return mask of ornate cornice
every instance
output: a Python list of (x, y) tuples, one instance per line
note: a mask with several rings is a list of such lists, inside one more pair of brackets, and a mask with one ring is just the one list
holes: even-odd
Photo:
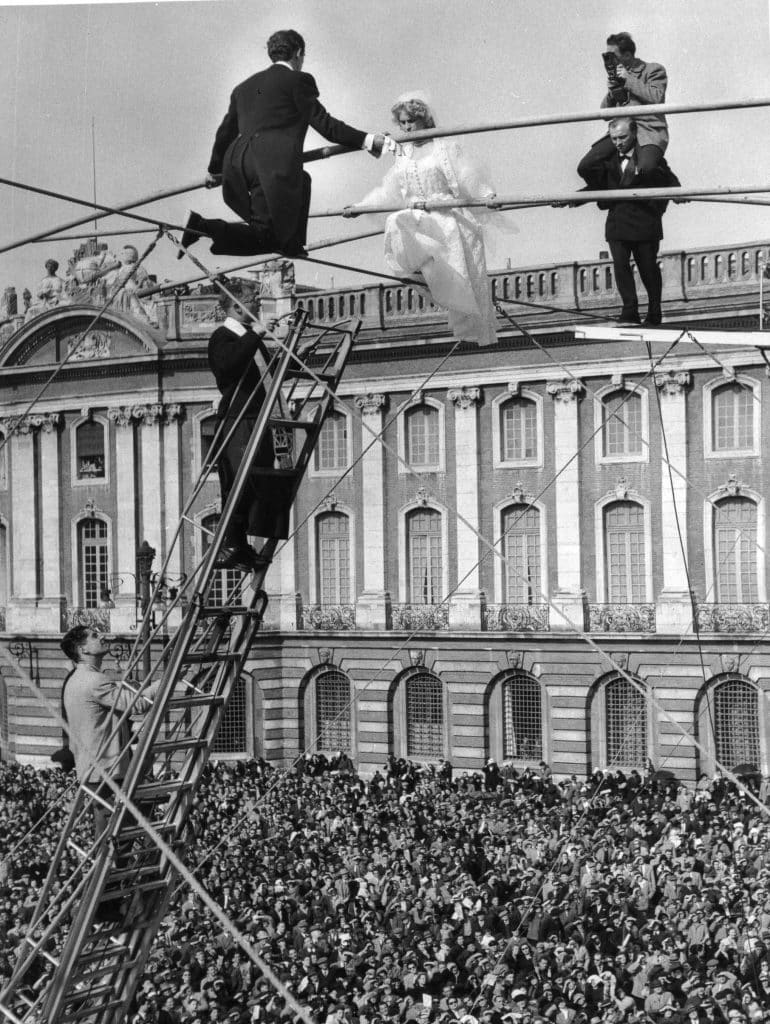
[(691, 374), (686, 371), (675, 372), (671, 371), (669, 373), (655, 374), (654, 378), (655, 384), (663, 396), (677, 396), (682, 394), (691, 383)]
[(354, 400), (357, 407), (361, 410), (363, 415), (373, 415), (379, 412), (385, 407), (386, 401), (386, 395), (383, 393), (375, 393), (369, 392), (368, 394), (356, 396)]
[(548, 394), (556, 401), (568, 404), (575, 402), (585, 389), (583, 383), (576, 378), (566, 378), (561, 381), (548, 383), (546, 389)]
[(62, 412), (50, 412), (39, 414), (30, 414), (18, 417), (8, 417), (0, 419), (0, 431), (7, 436), (22, 434), (27, 435), (39, 430), (44, 433), (50, 434), (59, 429), (63, 421)]
[(156, 425), (162, 418), (170, 422), (182, 418), (184, 411), (184, 406), (178, 402), (165, 406), (159, 403), (133, 405), (118, 406), (108, 409), (108, 419), (120, 427), (127, 427), (135, 423), (141, 423), (148, 426)]
[(461, 410), (466, 410), (481, 402), (481, 389), (478, 387), (464, 387), (450, 389), (448, 392), (448, 400)]

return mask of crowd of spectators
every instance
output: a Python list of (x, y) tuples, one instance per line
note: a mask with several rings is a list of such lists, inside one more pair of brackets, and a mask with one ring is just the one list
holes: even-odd
[[(319, 1024), (590, 1024), (649, 1021), (661, 1024), (770, 1022), (770, 828), (761, 808), (738, 787), (719, 777), (688, 788), (662, 773), (615, 772), (555, 781), (546, 765), (520, 773), (491, 764), (482, 773), (456, 777), (445, 760), (430, 769), (394, 760), (367, 782), (355, 774), (349, 760), (313, 757), (290, 772), (273, 770), (260, 760), (210, 765), (192, 813), (187, 863), (264, 960)], [(131, 1024), (278, 1024), (294, 1016), (282, 998), (195, 895), (180, 889), (157, 935), (132, 1015)], [(0, 768), (0, 975), (9, 975), (61, 827), (67, 774), (4, 763)], [(34, 836), (17, 846), (36, 820)]]

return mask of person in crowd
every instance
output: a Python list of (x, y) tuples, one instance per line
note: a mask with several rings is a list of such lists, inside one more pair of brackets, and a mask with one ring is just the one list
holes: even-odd
[[(318, 1024), (331, 1018), (345, 1024), (543, 1023), (596, 1024), (767, 1022), (770, 1018), (770, 822), (761, 808), (727, 778), (712, 779), (689, 811), (676, 802), (679, 782), (649, 774), (629, 789), (628, 774), (606, 769), (574, 804), (573, 780), (540, 779), (526, 785), (523, 772), (491, 791), (480, 790), (476, 773), (439, 774), (438, 767), (393, 757), (372, 779), (337, 770), (329, 759), (292, 771), (275, 770), (260, 760), (210, 763), (192, 809), (187, 860), (199, 879)], [(290, 1021), (278, 995), (193, 893), (183, 887), (176, 890), (151, 951), (129, 1021), (208, 1024)], [(39, 886), (46, 874), (66, 811), (66, 775), (12, 763), (0, 763), (0, 955), (0, 982), (11, 970)], [(688, 941), (689, 926), (702, 917), (708, 929), (696, 946)], [(651, 894), (640, 885), (650, 875), (657, 881)], [(694, 861), (702, 884), (691, 885)], [(712, 800), (718, 782), (720, 807)]]
[[(416, 208), (398, 209), (387, 216), (384, 239), (386, 262), (395, 275), (408, 276), (426, 287), (433, 302), (447, 310), (450, 329), (456, 338), (472, 340), (481, 346), (496, 343), (496, 321), (488, 279), (484, 235), (485, 211), (470, 207), (429, 210)], [(412, 203), (453, 200), (489, 202), (495, 199), (495, 192), (485, 171), (469, 157), (455, 140), (435, 138), (405, 142), (397, 149), (394, 164), (380, 185), (370, 192), (357, 204), (346, 208), (342, 216), (358, 217), (357, 207), (394, 205), (399, 208)], [(427, 96), (417, 89), (398, 97), (390, 112), (400, 131), (409, 134), (436, 126), (435, 118)]]
[(357, 149), (365, 149), (378, 158), (387, 140), (383, 134), (367, 134), (332, 117), (321, 104), (314, 77), (304, 71), (305, 41), (295, 30), (282, 30), (271, 35), (266, 45), (271, 66), (249, 77), (232, 91), (229, 108), (217, 132), (208, 167), (207, 186), (213, 187), (221, 182), (224, 202), (241, 218), (241, 224), (203, 218), (193, 210), (187, 218), (179, 256), (203, 235), (211, 236), (213, 254), (248, 255), (277, 251), (288, 257), (304, 256), (312, 179), (303, 169), (303, 142), (309, 126), (329, 141)]

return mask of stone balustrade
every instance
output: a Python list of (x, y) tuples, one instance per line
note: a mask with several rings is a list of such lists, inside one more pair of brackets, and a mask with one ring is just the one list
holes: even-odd
[(651, 633), (656, 632), (656, 610), (654, 604), (634, 604), (588, 603), (588, 632)]
[(696, 609), (698, 631), (738, 634), (751, 633), (760, 633), (765, 634), (770, 626), (770, 605), (765, 603), (698, 603)]
[(355, 629), (356, 625), (355, 616), (355, 606), (351, 604), (331, 605), (317, 604), (309, 605), (303, 604), (301, 608), (300, 624), (299, 628), (306, 630), (329, 631), (347, 631)]
[(484, 613), (484, 628), (488, 631), (532, 632), (549, 630), (549, 606), (545, 604), (487, 604)]

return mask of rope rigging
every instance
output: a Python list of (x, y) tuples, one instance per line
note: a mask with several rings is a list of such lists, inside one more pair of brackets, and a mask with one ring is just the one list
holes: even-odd
[[(201, 898), (207, 907), (217, 918), (223, 926), (233, 935), (252, 961), (270, 982), (276, 990), (280, 992), (294, 1012), (307, 1024), (311, 1024), (311, 1019), (306, 1008), (297, 1002), (283, 983), (271, 970), (253, 949), (234, 923), (229, 918), (219, 905), (210, 897), (206, 891), (196, 880), (193, 874), (184, 864), (175, 851), (165, 840), (149, 819), (143, 815), (140, 808), (109, 775), (99, 769), (113, 796), (117, 801), (117, 807), (121, 807), (132, 814), (138, 824), (147, 834), (163, 854), (171, 863), (184, 880)], [(384, 450), (396, 458), (399, 465), (414, 478), (422, 483), (428, 482), (423, 474), (416, 471), (384, 438), (385, 432), (395, 421), (414, 396), (430, 382), (455, 352), (460, 342), (456, 341), (449, 351), (444, 356), (437, 366), (427, 375), (418, 388), (414, 389), (409, 399), (401, 403), (391, 418), (384, 422), (382, 428), (376, 431), (370, 427), (363, 416), (360, 417), (363, 426), (373, 437), (353, 463), (344, 470), (335, 480), (327, 492), (327, 496), (332, 493), (336, 484), (347, 476), (374, 444), (381, 444)], [(604, 650), (584, 628), (567, 620), (575, 636), (587, 643), (602, 660), (610, 665), (612, 671), (624, 678), (638, 691), (644, 694), (646, 700), (649, 699), (660, 715), (668, 720), (680, 733), (680, 743), (684, 738), (703, 753), (705, 748), (698, 738), (694, 736), (672, 716), (668, 713), (657, 698), (653, 687), (647, 688), (632, 676), (624, 667), (615, 662), (611, 654)], [(631, 199), (648, 200), (652, 198), (673, 198), (675, 194), (681, 198), (685, 193), (689, 196), (701, 198), (705, 201), (727, 201), (736, 202), (749, 201), (732, 194), (735, 190), (743, 193), (760, 192), (770, 192), (770, 186), (762, 187), (757, 186), (736, 190), (728, 189), (722, 190), (718, 189), (700, 190), (678, 190), (674, 189), (656, 190), (652, 189), (644, 191), (637, 196), (628, 190), (619, 190), (589, 193), (581, 193), (581, 200), (588, 202), (594, 201), (598, 198), (621, 198), (625, 200)], [(501, 548), (508, 533), (513, 529), (523, 513), (514, 521), (508, 529), (498, 540), (492, 541), (488, 539), (454, 507), (448, 506), (448, 512), (452, 514), (456, 520), (472, 531), (481, 545), (485, 549), (476, 562), (450, 592), (442, 598), (441, 604), (446, 604), (456, 592), (461, 589), (462, 585), (489, 556), (494, 556), (501, 560), (502, 564), (513, 569), (515, 575), (522, 579), (523, 578), (514, 567), (509, 566), (509, 560)], [(598, 114), (594, 112), (584, 115), (565, 115), (559, 119), (553, 120), (540, 120), (536, 122), (531, 119), (526, 120), (522, 119), (517, 123), (507, 123), (507, 125), (466, 127), (449, 130), (423, 133), (413, 133), (411, 137), (413, 139), (423, 135), (427, 137), (438, 137), (442, 135), (465, 134), (475, 131), (487, 131), (498, 130), (503, 127), (524, 127), (536, 123), (564, 123), (568, 120), (592, 120), (598, 117), (608, 119), (616, 115), (617, 111), (605, 111)], [(175, 600), (168, 605), (167, 611), (153, 631), (145, 637), (143, 647), (138, 634), (129, 662), (129, 667), (126, 672), (125, 683), (132, 667), (136, 666), (141, 656), (144, 652), (161, 633), (168, 619), (170, 613), (177, 603), (181, 602), (182, 596), (186, 589), (194, 589), (196, 579), (206, 560), (203, 560), (190, 575), (189, 580), (181, 587)], [(463, 204), (455, 202), (444, 204), (414, 204), (408, 208), (424, 209), (428, 211), (433, 209), (452, 208), (458, 208), (464, 206), (486, 206), (493, 209), (499, 209), (516, 208), (524, 206), (550, 204), (554, 201), (561, 201), (552, 197), (528, 197), (496, 197), (494, 204), (486, 203), (471, 203)], [(351, 415), (355, 415), (355, 411), (349, 406), (342, 402), (323, 377), (322, 372), (316, 372), (302, 362), (294, 353), (289, 351), (281, 339), (273, 337), (271, 339), (276, 347), (273, 359), (277, 359), (281, 352), (302, 365), (308, 380), (313, 382), (309, 387), (317, 387), (326, 392), (327, 396), (337, 405), (347, 410)], [(692, 482), (683, 474), (671, 465), (662, 414), (660, 410), (660, 398), (658, 394), (658, 407), (660, 418), (660, 426), (664, 448), (664, 462), (668, 468), (671, 489), (674, 494), (674, 508), (682, 553), (682, 556), (687, 574), (688, 584), (690, 580), (689, 568), (684, 547), (684, 540), (682, 536), (673, 483), (674, 474), (678, 473), (688, 486), (694, 489)], [(654, 360), (648, 343), (648, 350), (649, 370), (642, 380), (630, 389), (620, 408), (636, 394), (644, 381), (650, 379), (654, 381), (655, 371), (661, 364), (673, 351), (682, 340), (696, 340), (687, 337), (688, 332), (683, 330), (668, 346), (662, 356)], [(389, 665), (394, 662), (399, 653), (403, 652), (411, 641), (422, 631), (418, 627), (410, 632), (406, 639), (401, 643), (388, 660), (380, 668), (373, 679), (367, 680), (355, 693), (346, 707), (339, 712), (338, 717), (346, 713), (352, 705), (376, 680), (380, 679)], [(699, 107), (680, 108), (664, 106), (661, 112), (670, 113), (684, 113), (697, 110), (731, 109), (740, 106), (765, 106), (770, 105), (770, 100), (750, 100), (739, 104), (733, 103), (710, 105), (703, 105)], [(537, 501), (547, 490), (553, 486), (560, 476), (579, 456), (588, 444), (592, 443), (600, 428), (599, 424), (588, 439), (584, 441), (577, 450), (564, 465), (560, 467), (550, 480), (544, 484), (540, 492), (533, 500)], [(44, 704), (52, 714), (54, 720), (58, 721), (60, 717), (57, 710), (51, 706), (44, 696), (37, 691), (31, 679), (23, 678), (26, 674), (21, 672), (15, 662), (11, 663), (9, 658), (4, 650), (0, 649), (0, 657), (13, 667), (15, 674), (22, 675), (22, 683), (29, 688), (36, 698)], [(191, 283), (202, 280), (211, 280), (223, 294), (227, 295), (239, 305), (244, 308), (236, 296), (231, 293), (217, 275), (213, 275), (188, 252), (187, 254), (203, 272), (201, 276), (189, 279), (186, 283)], [(496, 309), (517, 329), (527, 336), (533, 344), (545, 354), (568, 376), (574, 376), (567, 366), (557, 360), (546, 350), (501, 307), (499, 302)], [(168, 565), (172, 547), (179, 537), (184, 525), (186, 513), (190, 511), (194, 499), (200, 491), (200, 486), (193, 487), (193, 498), (189, 499), (185, 506), (185, 512), (181, 517), (174, 537), (168, 546), (168, 550), (164, 562), (164, 569)], [(309, 260), (309, 262), (316, 262), (345, 269), (354, 269), (358, 272), (384, 278), (388, 278), (402, 284), (420, 284), (416, 282), (384, 274), (380, 274), (361, 268), (354, 268), (347, 265), (320, 260)], [(199, 482), (204, 480), (210, 468), (216, 461), (216, 453), (222, 451), (227, 441), (226, 436), (224, 441), (215, 437), (208, 455), (204, 461), (205, 473), (202, 471)], [(153, 220), (150, 218), (133, 215), (136, 219), (146, 221), (159, 227), (158, 234), (139, 261), (137, 268), (156, 245), (161, 232), (165, 232), (175, 245), (176, 241), (168, 231), (168, 226), (166, 222)], [(726, 777), (730, 779), (767, 814), (767, 809), (757, 800), (745, 786), (742, 781), (724, 766), (719, 764), (716, 758), (712, 758)], [(357, 235), (335, 240), (317, 243), (307, 247), (311, 250), (371, 236), (379, 234), (379, 231), (371, 231)], [(35, 397), (29, 407), (22, 416), (27, 415), (32, 407), (37, 403), (56, 375), (73, 353), (74, 348), (59, 365), (46, 383), (44, 387)], [(92, 322), (76, 343), (80, 344), (88, 332), (99, 319), (107, 310), (122, 286), (118, 286), (109, 298), (106, 304), (101, 308)], [(557, 864), (563, 848), (572, 833), (572, 828), (560, 846), (554, 853), (553, 862), (544, 876), (541, 886), (541, 891), (551, 873)], [(99, 216), (121, 213), (135, 205), (143, 205), (139, 202), (120, 208), (112, 208), (102, 207), (82, 201), (82, 205), (88, 205), (102, 211)], [(309, 520), (325, 499), (321, 499), (305, 517), (301, 523), (295, 527), (285, 544), (289, 544), (299, 531)], [(618, 763), (621, 763), (622, 747), (630, 740), (635, 724), (636, 719), (628, 724), (621, 748), (617, 753)], [(165, 284), (137, 293), (142, 297), (180, 286), (177, 284), (173, 285)], [(701, 665), (705, 684), (706, 678), (705, 663), (701, 643), (700, 633), (696, 626), (695, 634), (701, 661)], [(512, 305), (523, 305), (551, 309), (560, 312), (571, 312), (557, 307), (548, 307), (543, 304), (511, 300)], [(226, 272), (231, 274), (232, 271), (261, 264), (276, 257), (269, 256), (263, 259), (252, 260), (241, 266), (232, 268)], [(0, 248), (0, 252), (4, 252), (19, 245), (23, 245), (27, 242), (38, 241), (46, 237), (50, 240), (50, 235), (40, 235), (11, 245), (4, 248)], [(0, 1002), (0, 1010), (6, 1017), (14, 1022), (18, 1019), (10, 1008)], [(55, 229), (58, 232), (96, 219), (93, 215), (79, 222)], [(34, 948), (30, 955), (33, 959), (36, 954), (45, 955), (41, 944), (36, 945), (29, 943)], [(201, 187), (199, 184), (181, 189), (175, 190), (162, 195), (171, 195)], [(612, 414), (629, 429), (634, 429), (623, 420), (619, 410), (613, 410)], [(677, 651), (689, 636), (688, 631), (682, 631)], [(299, 754), (297, 759), (313, 747), (316, 738), (311, 738), (306, 750)], [(389, 212), (383, 208), (362, 209), (361, 212)], [(14, 182), (10, 182), (5, 179), (0, 179), (0, 183), (10, 184), (16, 187), (27, 187)], [(330, 216), (345, 211), (329, 211), (315, 216)], [(158, 586), (156, 586), (151, 599), (150, 606), (154, 605), (158, 590)], [(595, 319), (591, 314), (578, 309), (575, 313)], [(151, 675), (142, 680), (142, 686), (137, 692), (146, 687)], [(602, 787), (598, 787), (592, 795), (591, 802), (595, 800)], [(648, 106), (640, 109), (647, 115), (654, 109)], [(67, 906), (71, 906), (73, 901), (76, 897), (78, 890), (76, 889)], [(270, 786), (258, 803), (260, 805), (272, 788)], [(633, 108), (623, 108), (624, 115), (633, 113)], [(323, 156), (334, 155), (330, 151), (333, 147), (323, 151)], [(770, 204), (770, 200), (755, 200), (761, 204)], [(52, 194), (39, 189), (33, 189), (29, 187), (31, 191), (43, 192), (43, 194)], [(81, 202), (58, 194), (58, 198), (68, 198), (68, 201)], [(552, 608), (556, 607), (550, 599), (545, 602)], [(574, 199), (576, 193), (568, 193), (568, 199)], [(316, 159), (311, 155), (306, 154), (306, 159)], [(716, 197), (724, 193), (724, 200)], [(649, 442), (643, 438), (643, 443), (649, 446)], [(563, 610), (559, 609), (561, 616), (565, 618)], [(156, 669), (161, 663), (162, 659), (158, 659)], [(637, 718), (643, 713), (640, 709), (637, 713)], [(588, 806), (583, 811), (584, 815), (588, 813)], [(718, 364), (723, 366), (718, 359), (714, 359)], [(480, 649), (490, 650), (494, 649), (481, 647)], [(522, 919), (521, 925), (526, 918), (526, 914)], [(667, 193), (660, 197), (658, 193)], [(164, 646), (164, 653), (169, 648)], [(153, 199), (149, 199), (145, 202), (155, 201)], [(162, 570), (158, 577), (162, 578)], [(159, 194), (156, 198), (163, 198)], [(724, 557), (728, 557), (726, 552)], [(96, 797), (95, 792), (92, 796)], [(500, 958), (504, 955), (504, 951)]]

